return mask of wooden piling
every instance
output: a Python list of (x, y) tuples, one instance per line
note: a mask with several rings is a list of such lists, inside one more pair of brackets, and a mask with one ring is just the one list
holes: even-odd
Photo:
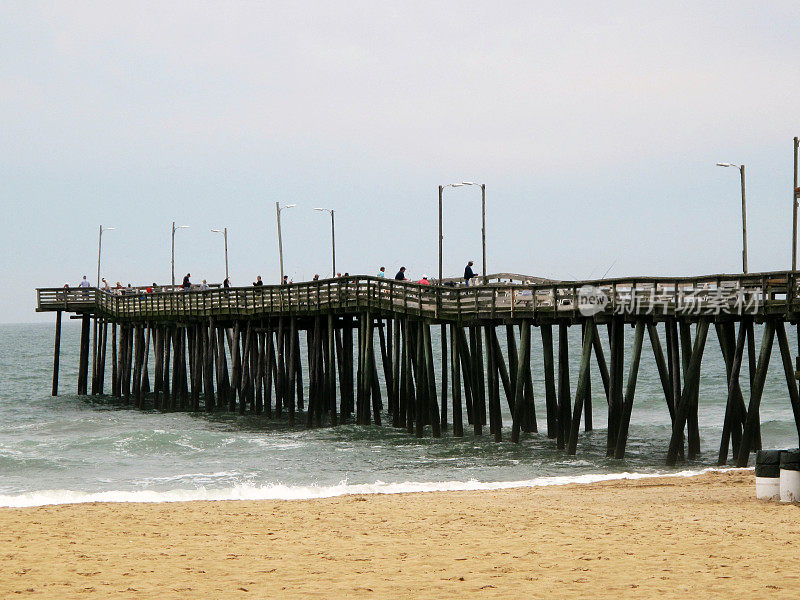
[(699, 379), (700, 367), (709, 325), (708, 319), (701, 319), (697, 325), (695, 339), (688, 362), (680, 401), (676, 407), (676, 416), (673, 426), (671, 438), (667, 456), (667, 465), (672, 466), (676, 463), (679, 450), (683, 445), (683, 433), (691, 407), (693, 393), (696, 384)]
[(524, 320), (520, 326), (520, 353), (517, 355), (515, 346), (514, 355), (514, 360), (511, 359), (511, 350), (509, 350), (509, 363), (515, 367), (512, 372), (515, 372), (514, 379), (514, 388), (515, 394), (511, 441), (518, 444), (520, 439), (520, 434), (525, 416), (525, 400), (524, 400), (526, 381), (525, 377), (526, 365), (530, 365), (530, 321)]
[(61, 323), (62, 325), (62, 311), (56, 311), (56, 317), (54, 341), (53, 374), (52, 372), (52, 387), (51, 396), (58, 396), (59, 367), (60, 357)]
[(558, 367), (558, 409), (557, 416), (558, 420), (557, 433), (557, 449), (563, 449), (566, 447), (567, 439), (569, 435), (569, 428), (571, 409), (569, 365), (568, 332), (568, 323), (562, 320), (559, 324), (559, 341), (558, 350), (559, 354)]
[(88, 377), (89, 344), (90, 328), (90, 317), (87, 313), (81, 316), (82, 325), (80, 343), (78, 382), (78, 395), (87, 395)]
[(572, 416), (571, 425), (568, 433), (567, 452), (570, 455), (575, 455), (576, 451), (581, 419), (583, 411), (583, 407), (587, 392), (590, 373), (590, 364), (593, 347), (593, 340), (595, 333), (595, 322), (590, 320), (585, 322), (586, 326), (582, 328), (583, 332), (582, 349), (578, 380), (575, 396), (574, 409)]
[(645, 324), (641, 319), (637, 320), (634, 336), (634, 343), (620, 420), (619, 431), (616, 442), (616, 447), (614, 456), (617, 460), (624, 458), (625, 451), (627, 443), (629, 428), (639, 367), (642, 348)]
[(546, 323), (540, 326), (543, 348), (543, 356), (545, 387), (546, 415), (547, 419), (547, 437), (550, 439), (556, 439), (558, 435), (558, 401), (556, 393), (555, 378), (553, 337), (552, 325)]

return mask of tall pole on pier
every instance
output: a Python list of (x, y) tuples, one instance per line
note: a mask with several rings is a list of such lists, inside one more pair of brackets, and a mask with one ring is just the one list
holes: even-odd
[(318, 208), (313, 209), (317, 211), (329, 212), (331, 219), (331, 232), (332, 254), (332, 277), (336, 277), (335, 254), (335, 234), (334, 213), (334, 209), (323, 208)]
[(443, 186), (441, 184), (438, 188), (438, 220), (439, 226), (438, 249), (438, 281), (440, 286), (442, 284), (443, 272), (443, 219), (442, 215), (443, 211), (443, 204), (442, 200), (443, 196)]
[(224, 247), (225, 263), (225, 267), (226, 281), (229, 277), (228, 266), (228, 256), (227, 233), (227, 226), (223, 230), (215, 229), (211, 229), (212, 233), (213, 232), (221, 233), (224, 237)]
[(101, 224), (99, 228), (98, 249), (97, 274), (96, 286), (99, 290), (100, 286), (100, 270), (101, 260), (102, 240), (102, 236), (105, 231), (109, 231), (117, 229), (114, 227), (110, 227), (104, 228)]
[(188, 225), (176, 226), (175, 221), (172, 222), (171, 243), (171, 262), (172, 282), (172, 286), (176, 285), (175, 284), (175, 272), (174, 265), (175, 243), (175, 233), (177, 229), (188, 228), (190, 227)]
[(284, 280), (284, 271), (283, 258), (282, 245), (281, 222), (281, 210), (291, 208), (297, 205), (295, 204), (291, 204), (281, 207), (279, 203), (280, 202), (276, 202), (277, 224), (277, 228), (279, 248), (280, 274), (281, 277), (280, 282), (282, 284)]
[(441, 283), (442, 277), (442, 257), (443, 253), (442, 248), (443, 237), (442, 216), (442, 198), (444, 188), (451, 187), (471, 186), (478, 185), (481, 187), (481, 234), (482, 256), (482, 281), (486, 283), (487, 264), (486, 257), (486, 226), (485, 222), (486, 212), (486, 203), (485, 184), (480, 184), (468, 181), (443, 185), (439, 185), (439, 280)]
[(797, 271), (797, 266), (796, 262), (797, 258), (797, 232), (798, 210), (798, 198), (800, 198), (800, 188), (798, 188), (798, 147), (800, 144), (800, 138), (794, 136), (794, 159), (793, 204), (793, 239), (792, 262), (792, 271)]
[[(92, 392), (95, 393), (98, 388), (97, 375), (98, 369), (97, 358), (98, 327), (97, 318), (95, 317), (93, 325), (92, 354)], [(114, 227), (109, 227), (104, 229), (102, 225), (99, 226), (98, 250), (96, 289), (100, 290), (100, 268), (101, 264), (102, 236), (104, 231), (114, 230)]]
[(727, 167), (737, 167), (740, 171), (741, 185), (742, 217), (743, 250), (742, 251), (743, 273), (748, 274), (747, 259), (747, 240), (746, 217), (746, 205), (745, 182), (745, 164), (740, 165), (724, 162), (719, 162), (716, 166)]
[(487, 280), (486, 277), (487, 273), (486, 252), (486, 227), (485, 218), (486, 214), (485, 205), (485, 184), (480, 184), (482, 193), (482, 265), (483, 283), (485, 284)]

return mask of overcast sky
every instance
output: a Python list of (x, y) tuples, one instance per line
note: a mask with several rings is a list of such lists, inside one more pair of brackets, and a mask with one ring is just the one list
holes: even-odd
[[(282, 217), (286, 271), (297, 281), (330, 274), (330, 220), (314, 206), (336, 209), (337, 270), (373, 275), (384, 264), (391, 276), (403, 264), (413, 279), (437, 271), (437, 185), (466, 179), (486, 183), (489, 272), (508, 271), (564, 279), (632, 275), (703, 274), (741, 270), (741, 209), (738, 171), (714, 166), (720, 160), (746, 164), (750, 271), (787, 269), (791, 261), (793, 136), (800, 135), (800, 5), (796, 2), (334, 2), (35, 2), (1, 0), (0, 7), (0, 172), (3, 215), (0, 322), (29, 322), (53, 317), (35, 314), (35, 287), (76, 284), (84, 273), (95, 282), (98, 225), (118, 228), (103, 235), (103, 275), (113, 283), (169, 282), (171, 221), (191, 226), (176, 234), (176, 275), (218, 282), (225, 276), (222, 238), (209, 229), (228, 226), (231, 277), (235, 285), (250, 284), (259, 273), (267, 283), (279, 280), (275, 202), (298, 204)], [(468, 258), (480, 265), (480, 191), (467, 187), (445, 190), (445, 275), (460, 274)]]

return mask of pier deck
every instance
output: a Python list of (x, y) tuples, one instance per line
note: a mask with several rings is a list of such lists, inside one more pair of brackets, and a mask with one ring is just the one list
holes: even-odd
[[(379, 423), (387, 411), (393, 426), (437, 437), (451, 425), (455, 436), (463, 435), (463, 415), (479, 436), (487, 423), (494, 440), (502, 440), (501, 391), (512, 415), (511, 441), (538, 431), (531, 367), (531, 327), (539, 328), (543, 351), (547, 435), (569, 454), (576, 454), (581, 423), (592, 430), (590, 365), (599, 370), (608, 412), (607, 451), (609, 457), (624, 458), (645, 331), (650, 341), (673, 429), (666, 459), (668, 464), (700, 454), (698, 419), (700, 369), (709, 329), (713, 325), (726, 366), (728, 397), (717, 463), (726, 465), (731, 449), (737, 465), (747, 465), (750, 452), (761, 446), (759, 407), (775, 337), (800, 438), (800, 397), (786, 329), (800, 318), (799, 272), (781, 271), (754, 274), (724, 274), (695, 277), (643, 277), (561, 282), (505, 273), (488, 276), (478, 285), (464, 286), (454, 279), (430, 286), (369, 276), (355, 276), (275, 286), (197, 290), (128, 288), (108, 292), (93, 288), (38, 288), (37, 312), (57, 312), (52, 394), (57, 394), (61, 313), (75, 313), (82, 321), (78, 393), (87, 395), (91, 362), (91, 394), (103, 394), (109, 327), (111, 331), (112, 395), (136, 406), (168, 410), (226, 410), (288, 417), (291, 425), (303, 409), (306, 426), (334, 425), (352, 418), (359, 424)], [(577, 381), (570, 381), (568, 327), (581, 326), (581, 357)], [(435, 366), (430, 329), (440, 326), (441, 364)], [(625, 366), (625, 323), (634, 325), (632, 353)], [(749, 387), (739, 384), (742, 364), (746, 359)], [(754, 323), (764, 323), (760, 348), (756, 345)], [(600, 324), (608, 329), (608, 357), (601, 341)], [(305, 370), (299, 333), (306, 332)], [(499, 343), (498, 328), (505, 328), (505, 344)], [(89, 356), (91, 322), (95, 331)]]

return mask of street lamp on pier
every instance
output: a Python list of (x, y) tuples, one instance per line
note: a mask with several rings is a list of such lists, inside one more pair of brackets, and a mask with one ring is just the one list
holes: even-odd
[(281, 278), (280, 283), (282, 284), (284, 280), (284, 272), (283, 259), (282, 246), (281, 223), (281, 212), (282, 210), (291, 208), (296, 206), (296, 204), (291, 204), (281, 207), (279, 203), (280, 202), (276, 202), (277, 224), (277, 228), (279, 248), (279, 254), (280, 268)]
[(335, 236), (334, 213), (334, 209), (322, 208), (315, 208), (316, 211), (329, 212), (331, 219), (331, 232), (332, 254), (332, 277), (335, 277), (336, 272), (335, 261)]
[(228, 269), (228, 256), (227, 233), (227, 226), (221, 230), (219, 229), (211, 229), (212, 232), (216, 232), (222, 234), (224, 238), (225, 267), (226, 279), (227, 280), (229, 276)]
[(174, 262), (175, 244), (175, 233), (178, 229), (189, 228), (189, 225), (176, 226), (175, 221), (172, 222), (171, 237), (171, 262), (172, 284), (173, 288), (175, 284)]
[(108, 227), (104, 228), (101, 224), (99, 228), (98, 250), (97, 273), (96, 286), (99, 290), (100, 286), (100, 270), (101, 260), (102, 240), (102, 236), (105, 231), (109, 231), (117, 229), (114, 227)]
[(747, 260), (747, 238), (746, 215), (745, 177), (745, 164), (740, 165), (724, 162), (718, 162), (716, 166), (727, 167), (734, 167), (738, 168), (740, 172), (741, 182), (742, 219), (743, 252), (742, 250), (743, 271), (744, 275), (748, 273)]
[(481, 233), (483, 281), (486, 282), (487, 267), (486, 266), (486, 238), (485, 217), (486, 213), (485, 206), (485, 184), (468, 181), (448, 184), (439, 186), (439, 283), (443, 277), (442, 271), (443, 253), (442, 247), (443, 241), (443, 220), (442, 216), (443, 210), (442, 205), (443, 189), (449, 187), (455, 188), (465, 186), (480, 186), (481, 190)]

